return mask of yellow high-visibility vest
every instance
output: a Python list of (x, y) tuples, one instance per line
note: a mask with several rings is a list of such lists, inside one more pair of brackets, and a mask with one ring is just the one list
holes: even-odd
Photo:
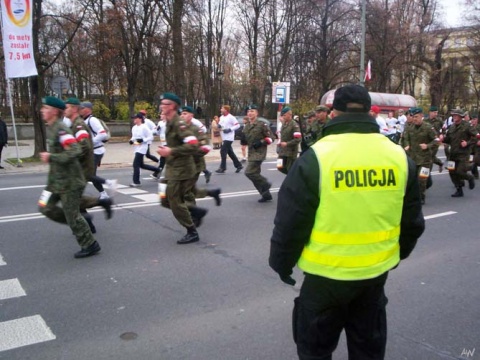
[(399, 239), (403, 202), (408, 174), (408, 162), (404, 150), (382, 134), (349, 134), (330, 135), (322, 139), (312, 146), (317, 156), (320, 170), (320, 201), (310, 239), (304, 248), (298, 263), (302, 270), (308, 273), (338, 280), (359, 280), (377, 277), (394, 267), (399, 261)]

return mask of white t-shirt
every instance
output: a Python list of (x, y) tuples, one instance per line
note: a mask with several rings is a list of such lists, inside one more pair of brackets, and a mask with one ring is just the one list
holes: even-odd
[(392, 118), (388, 118), (387, 116), (387, 118), (385, 121), (387, 125), (388, 129), (388, 135), (395, 134), (396, 132), (397, 119), (393, 117)]
[(407, 117), (404, 115), (402, 115), (398, 117), (398, 119), (400, 127), (400, 132), (404, 133), (405, 124), (407, 120)]
[(153, 140), (153, 136), (151, 132), (148, 128), (146, 124), (139, 124), (141, 125), (136, 125), (132, 127), (132, 131), (131, 129), (132, 135), (131, 140), (135, 143), (136, 143), (136, 139), (142, 139), (143, 141), (144, 142), (137, 144), (139, 145), (133, 145), (135, 148), (135, 152), (137, 153), (146, 154), (148, 147), (148, 142)]
[[(221, 133), (222, 140), (227, 141), (234, 141), (235, 135), (235, 130), (239, 129), (240, 125), (237, 120), (233, 115), (229, 114), (225, 115), (221, 115), (219, 120), (219, 124), (221, 127), (220, 131)], [(230, 133), (225, 133), (222, 131), (226, 129), (231, 129)]]
[(382, 116), (377, 116), (376, 119), (376, 121), (379, 127), (380, 131), (381, 134), (386, 135), (388, 134), (388, 127), (385, 121)]
[(200, 120), (193, 118), (191, 121), (191, 123), (199, 128), (199, 132), (205, 134), (206, 132), (206, 128), (202, 122)]
[(102, 141), (107, 139), (107, 135), (106, 131), (103, 127), (98, 119), (92, 115), (89, 115), (84, 121), (87, 126), (91, 132), (94, 150), (94, 154), (101, 155), (105, 153), (105, 147)]
[(166, 121), (164, 120), (159, 120), (158, 124), (157, 125), (157, 132), (160, 138), (160, 144), (161, 146), (165, 146), (166, 144)]
[(156, 127), (155, 123), (151, 120), (147, 118), (144, 119), (144, 124), (145, 124), (152, 134), (152, 140), (147, 143), (150, 145), (151, 145), (153, 140), (153, 136), (156, 132)]

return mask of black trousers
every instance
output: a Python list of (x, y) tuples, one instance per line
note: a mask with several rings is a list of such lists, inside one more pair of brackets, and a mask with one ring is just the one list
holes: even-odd
[(221, 155), (221, 161), (220, 168), (226, 170), (226, 164), (227, 154), (233, 162), (234, 167), (237, 168), (242, 167), (242, 166), (235, 153), (232, 147), (232, 145), (233, 141), (226, 141), (226, 140), (222, 142), (220, 153)]
[(98, 192), (102, 192), (104, 191), (103, 184), (105, 184), (105, 179), (100, 177), (96, 175), (97, 169), (101, 164), (101, 160), (102, 160), (104, 154), (94, 154), (94, 175), (89, 179), (97, 190)]
[(384, 292), (385, 275), (372, 281), (337, 281), (307, 274), (299, 296), (295, 301), (293, 316), (293, 334), (300, 360), (332, 360), (332, 354), (337, 347), (341, 331), (345, 330), (348, 350), (349, 360), (383, 360), (385, 356), (386, 339), (387, 335), (386, 316), (386, 309), (387, 299)]

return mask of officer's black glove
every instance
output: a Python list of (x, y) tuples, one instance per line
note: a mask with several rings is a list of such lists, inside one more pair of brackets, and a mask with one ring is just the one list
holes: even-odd
[(223, 133), (225, 133), (226, 134), (231, 132), (232, 130), (228, 128), (227, 129), (223, 129)]
[(135, 142), (139, 143), (143, 143), (143, 139), (141, 138), (139, 138), (135, 140), (137, 141)]
[(217, 128), (220, 129), (222, 129), (222, 126), (219, 124), (217, 124)]
[(281, 281), (289, 285), (294, 286), (296, 284), (296, 280), (294, 279), (289, 275), (284, 276), (280, 275), (280, 277)]
[(129, 144), (132, 145), (133, 145), (134, 141), (133, 140), (129, 140)]
[(263, 144), (261, 140), (258, 141), (253, 144), (253, 148), (256, 149), (260, 148)]

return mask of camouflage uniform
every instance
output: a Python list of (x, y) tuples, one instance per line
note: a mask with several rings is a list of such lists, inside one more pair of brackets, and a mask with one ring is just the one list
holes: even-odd
[(252, 182), (259, 193), (265, 198), (269, 195), (271, 196), (269, 192), (271, 185), (266, 178), (261, 175), (261, 164), (266, 159), (267, 147), (272, 141), (272, 136), (268, 124), (258, 120), (254, 120), (256, 121), (246, 124), (243, 130), (248, 144), (248, 163), (245, 174)]
[[(436, 117), (432, 119), (426, 119), (427, 122), (432, 125), (438, 137), (442, 132), (443, 122), (439, 117)], [(442, 171), (443, 167), (443, 163), (437, 156), (436, 157), (440, 143), (436, 143), (432, 148), (432, 154), (433, 164), (435, 164), (439, 166), (439, 171)]]
[(306, 129), (304, 136), (304, 140), (308, 148), (312, 146), (314, 144), (322, 137), (322, 131), (325, 124), (324, 124), (320, 122), (316, 119), (315, 118), (311, 124), (307, 122)]
[[(473, 159), (472, 172), (474, 175), (477, 180), (479, 176), (477, 167), (480, 166), (480, 139), (477, 138), (472, 150), (473, 155)], [(476, 127), (473, 128), (480, 134), (480, 123), (478, 123)]]
[[(466, 173), (470, 168), (469, 159), (471, 146), (476, 142), (476, 135), (478, 134), (477, 130), (468, 123), (462, 120), (458, 125), (456, 124), (451, 125), (448, 129), (443, 142), (450, 145), (450, 156), (449, 160), (455, 162), (455, 170), (449, 170), (450, 177), (457, 190), (461, 189), (464, 185), (464, 180), (468, 180), (471, 188), (475, 186), (473, 175)], [(464, 140), (468, 143), (466, 147), (462, 147), (460, 143)]]
[(299, 145), (301, 141), (301, 134), (299, 126), (297, 122), (292, 120), (282, 125), (281, 132), (280, 136), (281, 142), (286, 142), (288, 146), (284, 147), (279, 146), (278, 151), (279, 159), (283, 160), (282, 161), (282, 167), (277, 167), (281, 173), (287, 174), (296, 159), (298, 155), (298, 151)]
[[(198, 180), (201, 172), (203, 172), (206, 168), (205, 156), (208, 152), (207, 148), (209, 144), (208, 138), (206, 134), (200, 131), (198, 127), (190, 123), (189, 128), (193, 133), (197, 137), (199, 146), (196, 152), (193, 156), (194, 161), (196, 170), (195, 179), (195, 185)], [(195, 198), (205, 198), (209, 192), (205, 189), (199, 189), (194, 185), (192, 192), (186, 196), (187, 201), (193, 205), (195, 205)]]
[[(404, 147), (404, 150), (407, 145), (407, 140), (409, 133), (414, 125), (412, 122), (406, 122), (405, 125), (404, 130), (401, 137), (400, 142), (399, 142), (402, 147), (403, 149)], [(407, 155), (411, 156), (410, 155), (410, 150), (406, 150)]]
[[(49, 162), (50, 166), (46, 190), (52, 193), (44, 207), (40, 204), (40, 210), (43, 215), (54, 221), (61, 223), (67, 223), (76, 237), (78, 243), (84, 250), (95, 242), (94, 238), (86, 221), (80, 214), (80, 199), (86, 185), (86, 181), (79, 160), (81, 153), (81, 149), (71, 132), (61, 120), (57, 119), (52, 125), (47, 127), (47, 149), (50, 154)], [(63, 207), (56, 206), (60, 200)]]
[(194, 226), (190, 212), (187, 205), (187, 200), (188, 194), (192, 192), (195, 185), (197, 170), (194, 157), (198, 150), (198, 142), (193, 132), (176, 113), (172, 120), (167, 122), (166, 129), (166, 139), (167, 145), (171, 150), (171, 155), (166, 158), (166, 173), (163, 183), (167, 183), (166, 196), (161, 202), (162, 206), (166, 207), (171, 209), (174, 216), (181, 225), (187, 228), (191, 228)]
[[(430, 170), (432, 165), (432, 153), (433, 149), (438, 148), (438, 144), (439, 140), (436, 131), (430, 123), (424, 121), (420, 126), (414, 125), (414, 124), (408, 128), (408, 132), (405, 132), (405, 146), (409, 146), (409, 155), (416, 164), (417, 166), (417, 175), (420, 175), (420, 171), (422, 167), (426, 168)], [(427, 183), (428, 177), (419, 177), (419, 182), (422, 202), (425, 202), (425, 194), (427, 187)], [(427, 144), (427, 149), (423, 150), (420, 146), (420, 144)]]

